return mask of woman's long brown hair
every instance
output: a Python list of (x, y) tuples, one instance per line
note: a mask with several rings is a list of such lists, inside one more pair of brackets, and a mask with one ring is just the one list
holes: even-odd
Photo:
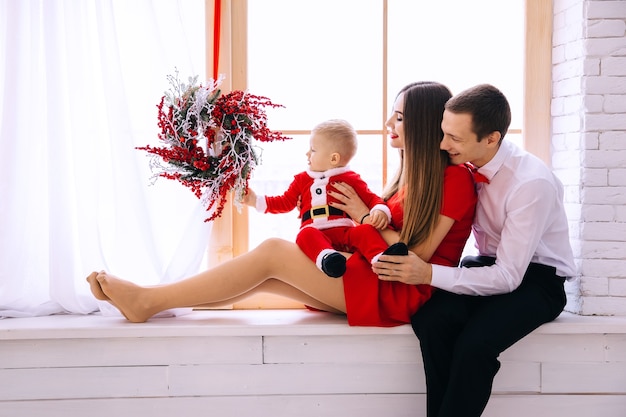
[(445, 169), (449, 163), (448, 155), (439, 149), (443, 135), (441, 125), (445, 103), (451, 98), (451, 91), (445, 86), (435, 82), (417, 82), (405, 86), (397, 95), (404, 94), (403, 123), (405, 141), (403, 150), (400, 150), (400, 166), (394, 177), (383, 192), (383, 198), (387, 200), (400, 190), (403, 194), (403, 225), (399, 238), (411, 248), (428, 240), (436, 225), (440, 214), (443, 197), (443, 181)]

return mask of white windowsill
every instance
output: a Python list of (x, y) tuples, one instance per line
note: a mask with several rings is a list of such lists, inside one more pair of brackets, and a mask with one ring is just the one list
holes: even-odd
[[(323, 335), (338, 335), (413, 334), (409, 325), (389, 328), (365, 327), (352, 327), (348, 325), (345, 317), (327, 313), (310, 311), (302, 309), (292, 310), (220, 310), (194, 311), (188, 314), (176, 317), (154, 318), (145, 323), (137, 324), (128, 322), (121, 317), (107, 317), (99, 315), (62, 315), (28, 318), (12, 318), (0, 320), (0, 340), (130, 337), (232, 336)], [(541, 334), (626, 334), (626, 317), (608, 316), (580, 316), (564, 312), (558, 319), (539, 328), (534, 332)]]

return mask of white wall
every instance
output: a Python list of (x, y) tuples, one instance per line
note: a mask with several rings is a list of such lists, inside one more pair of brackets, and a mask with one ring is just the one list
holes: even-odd
[(569, 297), (568, 310), (585, 315), (626, 315), (626, 1), (586, 0), (554, 0), (553, 65), (553, 91), (552, 114), (553, 118), (552, 161), (554, 169), (566, 187), (566, 205), (571, 223), (570, 228), (572, 242), (580, 273), (580, 281), (568, 286)]

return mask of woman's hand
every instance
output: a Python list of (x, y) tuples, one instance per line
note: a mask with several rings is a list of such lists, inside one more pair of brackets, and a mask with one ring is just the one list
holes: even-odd
[(347, 184), (342, 182), (332, 183), (333, 188), (337, 191), (329, 190), (328, 194), (336, 200), (330, 203), (331, 206), (341, 209), (357, 222), (359, 222), (365, 215), (370, 213), (369, 208), (364, 203), (355, 191), (354, 188)]

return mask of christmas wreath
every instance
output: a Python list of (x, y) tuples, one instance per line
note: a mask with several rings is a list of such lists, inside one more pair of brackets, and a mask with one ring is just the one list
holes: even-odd
[(171, 86), (158, 103), (158, 125), (160, 129), (158, 137), (164, 146), (146, 146), (136, 148), (148, 152), (151, 156), (150, 163), (154, 181), (161, 177), (177, 181), (192, 191), (205, 205), (209, 216), (205, 221), (213, 220), (221, 215), (229, 192), (234, 190), (234, 201), (239, 209), (246, 191), (251, 173), (260, 161), (252, 139), (262, 142), (289, 139), (280, 132), (271, 131), (267, 126), (266, 107), (284, 107), (274, 103), (266, 97), (253, 95), (239, 89), (223, 95), (219, 87), (223, 78), (209, 81), (207, 86), (198, 85), (198, 77), (190, 77), (188, 86), (180, 81), (177, 74), (166, 76)]

